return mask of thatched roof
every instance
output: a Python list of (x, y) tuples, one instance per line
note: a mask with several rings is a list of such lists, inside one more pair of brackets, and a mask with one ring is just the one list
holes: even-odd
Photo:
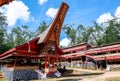
[(0, 6), (2, 6), (9, 3), (10, 2), (14, 0), (0, 0)]

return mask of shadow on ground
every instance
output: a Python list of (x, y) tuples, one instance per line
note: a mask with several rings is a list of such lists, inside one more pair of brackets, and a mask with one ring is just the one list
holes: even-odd
[(56, 80), (59, 81), (78, 81), (83, 79), (63, 79), (61, 80)]
[[(63, 71), (61, 78), (64, 78), (56, 81), (82, 81), (82, 78), (78, 78), (81, 76), (81, 77), (88, 76), (94, 76), (95, 74), (95, 76), (99, 75), (104, 74), (103, 72), (97, 73), (83, 72), (82, 72), (79, 74), (75, 74), (74, 75), (73, 70), (65, 70), (67, 71)], [(62, 73), (62, 70), (61, 71)], [(72, 77), (72, 78), (71, 79), (71, 77)]]
[(63, 77), (70, 77), (83, 76), (87, 76), (96, 75), (100, 75), (105, 73), (84, 73), (82, 74), (69, 74), (61, 76)]

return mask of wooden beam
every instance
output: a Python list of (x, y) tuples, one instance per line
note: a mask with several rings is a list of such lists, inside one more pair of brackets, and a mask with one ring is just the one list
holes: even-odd
[(52, 58), (52, 67), (54, 68), (55, 67), (54, 62), (55, 62), (55, 58)]

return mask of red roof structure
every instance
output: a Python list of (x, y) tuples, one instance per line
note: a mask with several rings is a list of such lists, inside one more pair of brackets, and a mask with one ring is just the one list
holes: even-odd
[[(69, 7), (66, 3), (63, 2), (59, 9), (58, 13), (57, 14), (53, 20), (53, 22), (51, 23), (47, 29), (38, 36), (32, 40), (29, 41), (24, 44), (18, 46), (0, 55), (0, 60), (8, 59), (11, 58), (13, 59), (17, 57), (17, 58), (28, 59), (35, 59), (46, 58), (63, 59), (71, 59), (80, 58), (80, 60), (82, 56), (84, 56), (88, 58), (90, 58), (96, 61), (101, 60), (111, 61), (120, 60), (120, 52), (119, 54), (120, 48), (120, 43), (111, 44), (97, 47), (94, 47), (94, 48), (90, 45), (86, 43), (81, 44), (76, 46), (69, 47), (61, 50), (59, 47), (59, 44), (60, 34), (63, 22), (66, 14)], [(3, 4), (8, 4), (10, 2), (14, 0), (1, 0), (0, 2), (0, 6), (5, 5)], [(47, 62), (46, 60), (45, 62)]]
[(74, 46), (62, 49), (64, 50), (62, 51), (66, 54), (60, 56), (65, 59), (69, 59), (82, 58), (80, 57), (85, 56), (85, 53), (84, 52), (90, 48), (91, 48), (91, 45), (90, 45), (86, 43), (81, 43), (81, 44)]
[(81, 58), (81, 57), (86, 55), (83, 53), (73, 53), (71, 54), (61, 55), (62, 58), (67, 59), (72, 58), (70, 59), (75, 58), (73, 59), (77, 58)]
[(0, 0), (0, 6), (2, 6), (6, 4), (8, 4), (13, 1), (15, 0)]
[[(59, 46), (59, 42), (60, 34), (62, 26), (66, 13), (68, 9), (69, 8), (67, 4), (63, 2), (59, 9), (59, 10), (56, 16), (50, 26), (42, 33), (37, 37), (34, 39), (25, 43), (25, 44), (20, 45), (10, 50), (5, 52), (6, 53), (1, 54), (0, 57), (1, 60), (7, 58), (13, 57), (32, 58), (47, 57), (45, 56), (53, 57), (57, 56), (57, 57), (62, 54), (63, 54), (63, 51), (57, 46)], [(52, 52), (52, 49), (54, 49), (54, 52)]]
[(86, 49), (91, 48), (91, 45), (90, 45), (86, 43), (82, 43), (80, 44), (66, 48), (63, 49), (63, 52), (66, 52), (64, 53), (68, 52), (81, 51), (88, 50)]
[[(120, 52), (119, 54), (120, 48), (120, 43), (116, 43), (102, 46), (97, 47), (93, 47), (89, 45), (87, 45), (87, 43), (86, 43), (79, 45), (71, 47), (70, 47), (63, 49), (63, 53), (64, 51), (65, 55), (60, 56), (66, 59), (72, 58), (71, 59), (79, 58), (79, 59), (83, 56), (85, 56), (92, 59), (97, 61), (98, 60), (104, 60), (111, 61), (120, 60)], [(88, 47), (89, 46), (89, 49)]]
[[(57, 70), (54, 63), (56, 62), (54, 61), (58, 61), (61, 57), (59, 56), (64, 54), (64, 53), (59, 47), (59, 42), (61, 30), (64, 19), (66, 14), (69, 7), (66, 3), (63, 2), (60, 7), (56, 16), (49, 27), (43, 32), (38, 36), (32, 40), (29, 41), (12, 49), (7, 51), (4, 53), (0, 55), (0, 60), (1, 62), (5, 62), (5, 64), (9, 66), (9, 63), (11, 67), (15, 69), (15, 66), (17, 69), (17, 65), (22, 67), (22, 61), (26, 61), (27, 64), (25, 65), (30, 66), (32, 64), (33, 64), (32, 60), (37, 60), (36, 64), (38, 68), (41, 61), (43, 61), (41, 62), (45, 64), (42, 64), (43, 69), (46, 74), (51, 74), (56, 72)], [(49, 66), (50, 63), (53, 66)]]
[(86, 51), (85, 54), (85, 55), (94, 59), (95, 60), (109, 60), (107, 61), (112, 60), (120, 60), (120, 53), (117, 51), (120, 51), (120, 43), (113, 43), (115, 44), (111, 44), (98, 47), (94, 48), (91, 49)]

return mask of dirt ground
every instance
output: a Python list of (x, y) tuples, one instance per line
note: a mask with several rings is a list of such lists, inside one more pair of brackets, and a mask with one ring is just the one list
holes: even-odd
[[(113, 77), (111, 78), (118, 77), (116, 78), (120, 77), (120, 73), (120, 71), (111, 71), (109, 72), (97, 70), (86, 70), (82, 69), (71, 68), (73, 69), (75, 70), (71, 73), (73, 74), (70, 73), (66, 74), (63, 76), (59, 78), (49, 78), (45, 80), (29, 80), (32, 81), (109, 81), (105, 79), (109, 78)], [(0, 81), (9, 81), (3, 78), (0, 78)], [(119, 79), (119, 80), (114, 80), (116, 81), (120, 81), (120, 78)], [(115, 81), (113, 80), (108, 80), (111, 81)], [(72, 69), (70, 68), (67, 69)]]
[[(74, 69), (73, 73), (71, 74), (65, 75), (59, 78), (49, 78), (46, 80), (43, 81), (109, 81), (106, 79), (110, 78), (114, 78), (118, 77), (116, 78), (120, 77), (120, 76), (120, 71), (111, 71), (109, 72), (97, 70), (90, 70), (80, 69), (72, 68), (73, 69)], [(111, 81), (120, 81), (120, 78), (119, 79), (119, 80), (108, 80)], [(33, 81), (42, 81), (40, 80), (30, 80)], [(67, 68), (70, 69), (72, 69), (71, 68)]]
[[(120, 77), (120, 71), (115, 71), (117, 72), (106, 72), (102, 74), (97, 73), (99, 72), (90, 74), (86, 75), (88, 74), (81, 75), (79, 75), (71, 76), (73, 75), (69, 76), (65, 76), (58, 78), (47, 78), (49, 79), (43, 81), (47, 81), (108, 81), (107, 78), (116, 77)], [(42, 81), (44, 80), (30, 80), (33, 81)], [(120, 79), (118, 80), (109, 80), (112, 81), (120, 81)]]
[[(89, 78), (84, 78), (81, 80), (78, 81), (107, 81), (107, 79), (112, 78), (116, 78), (120, 77), (120, 71), (111, 71), (109, 72), (105, 72), (105, 73), (95, 77)], [(120, 79), (118, 80), (116, 81), (120, 81)], [(113, 81), (113, 80), (112, 79), (112, 81)]]
[[(81, 80), (75, 80), (76, 81), (108, 81), (106, 80), (110, 78), (114, 78), (118, 77), (116, 78), (120, 77), (120, 71), (110, 71), (108, 72), (104, 70), (103, 71), (99, 70), (87, 70), (83, 69), (71, 68), (67, 68), (70, 69), (75, 69), (73, 70), (80, 72), (78, 71), (83, 71), (84, 73), (82, 74), (86, 73), (86, 75), (80, 76), (78, 77), (81, 77)], [(116, 80), (119, 81), (120, 81), (120, 80)], [(87, 73), (88, 73), (88, 74), (87, 75)], [(74, 81), (74, 80), (73, 80), (73, 81)]]

